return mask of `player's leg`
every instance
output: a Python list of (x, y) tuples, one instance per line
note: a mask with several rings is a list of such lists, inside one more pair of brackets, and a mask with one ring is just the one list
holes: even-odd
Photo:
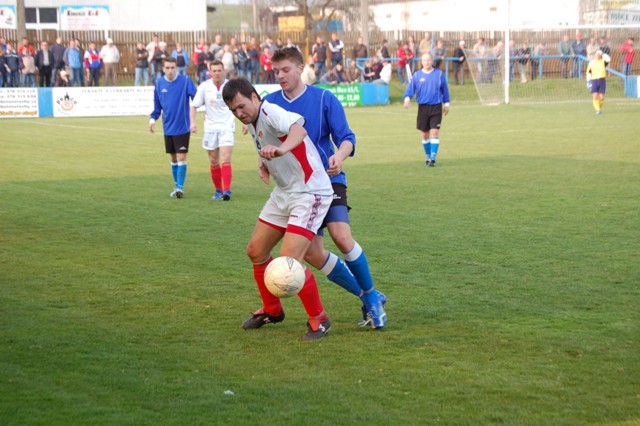
[(218, 200), (222, 199), (222, 178), (219, 160), (219, 145), (218, 132), (206, 132), (203, 137), (202, 147), (207, 151), (209, 162), (211, 179), (216, 192), (212, 197), (213, 200)]
[(245, 329), (257, 329), (268, 323), (276, 323), (284, 320), (284, 312), (279, 298), (271, 294), (266, 287), (264, 280), (264, 275), (266, 268), (271, 261), (271, 251), (273, 248), (284, 235), (285, 228), (261, 221), (257, 221), (250, 240), (247, 246), (246, 252), (253, 265), (253, 274), (263, 303), (263, 307), (252, 313), (252, 316), (246, 319), (241, 326)]
[(190, 135), (189, 132), (184, 134), (173, 137), (175, 148), (177, 164), (176, 197), (181, 198), (184, 192), (184, 185), (186, 180), (187, 170), (187, 155), (189, 147)]
[(426, 157), (426, 163), (428, 166), (431, 153), (430, 134), (428, 124), (428, 114), (427, 105), (423, 104), (418, 106), (417, 121), (417, 129), (421, 131), (422, 135), (422, 144)]
[(439, 135), (439, 131), (442, 119), (442, 103), (437, 105), (429, 105), (429, 118), (427, 119), (428, 123), (427, 124), (430, 130), (430, 153), (428, 166), (434, 167), (436, 163), (436, 159), (439, 148), (440, 142)]
[(232, 169), (231, 160), (234, 142), (234, 132), (221, 132), (219, 137), (221, 173), (222, 179), (223, 200), (228, 201), (231, 197)]
[(335, 283), (357, 297), (361, 297), (362, 291), (356, 279), (351, 272), (342, 259), (324, 248), (324, 238), (322, 230), (319, 230), (317, 234), (312, 241), (305, 255), (305, 261), (319, 270), (331, 281)]
[(165, 149), (166, 153), (170, 155), (171, 161), (171, 170), (174, 183), (174, 191), (169, 195), (172, 197), (176, 197), (177, 192), (178, 164), (177, 156), (173, 139), (173, 136), (164, 135)]

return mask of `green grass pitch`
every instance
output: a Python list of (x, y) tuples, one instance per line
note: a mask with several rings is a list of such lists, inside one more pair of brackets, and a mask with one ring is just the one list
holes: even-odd
[(170, 169), (161, 134), (149, 135), (146, 117), (12, 120), (0, 121), (0, 143), (3, 159), (0, 176), (0, 424), (107, 425), (210, 424), (344, 425), (501, 424), (638, 424), (640, 420), (640, 143), (640, 105), (632, 100), (608, 101), (603, 116), (595, 117), (587, 94), (581, 103), (488, 107), (454, 104), (443, 124), (437, 168), (427, 168), (415, 123), (416, 104), (408, 111), (399, 106), (348, 109), (349, 120), (358, 137), (357, 155), (346, 162), (354, 235), (366, 251), (378, 288), (388, 295), (389, 326), (383, 331), (359, 328), (360, 302), (315, 272), (333, 330), (319, 342), (300, 342), (306, 320), (298, 298), (284, 300), (287, 321), (255, 331), (242, 331), (240, 323), (261, 304), (244, 249), (258, 214), (271, 189), (257, 178), (255, 150), (249, 138), (238, 133), (234, 157), (233, 201), (214, 203), (205, 152), (200, 147), (201, 132), (193, 138), (184, 199), (171, 199)]

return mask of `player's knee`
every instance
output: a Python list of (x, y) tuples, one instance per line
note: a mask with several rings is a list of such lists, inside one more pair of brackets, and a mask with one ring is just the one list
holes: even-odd
[(320, 269), (324, 263), (326, 256), (323, 250), (313, 250), (309, 249), (305, 254), (304, 260), (309, 264), (315, 268)]
[(250, 241), (246, 249), (246, 254), (254, 264), (258, 264), (262, 263), (268, 259), (269, 253), (264, 251), (260, 246), (252, 241)]
[(343, 253), (349, 252), (354, 246), (355, 242), (349, 232), (340, 232), (338, 233), (332, 234), (332, 239), (339, 250)]

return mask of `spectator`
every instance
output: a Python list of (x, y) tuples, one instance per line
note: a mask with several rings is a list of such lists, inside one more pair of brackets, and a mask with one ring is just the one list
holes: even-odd
[(477, 67), (478, 79), (481, 84), (487, 82), (486, 50), (485, 41), (483, 37), (479, 37), (476, 43), (473, 47), (473, 52), (476, 58), (477, 62)]
[(498, 68), (499, 64), (502, 60), (504, 49), (504, 45), (502, 41), (498, 41), (491, 51), (491, 56), (488, 60), (488, 73), (487, 78), (490, 83), (493, 81), (493, 76), (498, 72)]
[[(5, 83), (7, 78), (7, 71), (5, 57), (5, 50), (6, 44), (2, 43), (1, 45), (0, 43), (0, 88), (1, 88), (5, 87)], [(4, 41), (0, 38), (0, 42)]]
[(266, 34), (264, 42), (260, 44), (260, 52), (264, 52), (265, 47), (269, 49), (268, 53), (271, 57), (272, 56), (275, 50), (271, 37), (267, 35)]
[(315, 84), (316, 80), (315, 63), (314, 59), (311, 54), (308, 58), (307, 64), (305, 64), (304, 68), (301, 75), (301, 79), (304, 84), (312, 85)]
[(596, 45), (596, 41), (594, 37), (589, 38), (589, 42), (586, 47), (586, 55), (588, 60), (591, 61), (595, 59), (596, 54), (597, 50), (599, 50), (598, 46)]
[(163, 76), (164, 76), (163, 64), (165, 59), (171, 57), (167, 49), (167, 43), (161, 40), (158, 44), (158, 49), (154, 52), (154, 57), (156, 65), (156, 74), (155, 78), (156, 80)]
[(521, 83), (527, 83), (527, 77), (528, 65), (531, 54), (531, 51), (527, 44), (528, 43), (522, 43), (518, 51), (518, 67), (521, 79)]
[(199, 41), (198, 45), (194, 48), (193, 58), (193, 62), (197, 67), (199, 54), (203, 51), (203, 48), (206, 43), (206, 40), (202, 37)]
[(2, 51), (5, 52), (6, 52), (6, 39), (4, 37), (0, 37), (0, 48), (2, 48)]
[(236, 76), (236, 71), (234, 57), (235, 56), (232, 51), (232, 48), (230, 44), (225, 44), (223, 48), (223, 54), (221, 59), (224, 69), (224, 75), (226, 79), (230, 79)]
[(54, 85), (59, 76), (58, 70), (64, 69), (65, 65), (64, 56), (66, 48), (62, 42), (62, 38), (57, 36), (55, 44), (52, 45), (50, 49), (53, 55), (54, 61), (52, 68), (51, 79), (51, 86)]
[(621, 70), (624, 75), (631, 75), (632, 71), (632, 65), (634, 58), (635, 51), (634, 48), (634, 38), (630, 37), (623, 43), (620, 49), (622, 54), (621, 63)]
[(35, 53), (36, 53), (34, 48), (29, 42), (28, 38), (24, 37), (23, 36), (21, 44), (18, 48), (17, 52), (19, 56), (23, 55), (25, 49), (27, 49), (30, 53), (32, 57), (35, 57)]
[(187, 51), (183, 49), (182, 44), (176, 41), (176, 46), (171, 55), (172, 57), (176, 59), (176, 62), (178, 70), (178, 74), (183, 75), (187, 75), (186, 71), (189, 64), (189, 55)]
[(5, 61), (6, 77), (7, 81), (5, 83), (5, 87), (12, 87), (16, 88), (20, 86), (19, 76), (20, 74), (20, 57), (14, 48), (12, 44), (6, 43), (7, 49), (5, 53)]
[(220, 59), (222, 55), (223, 51), (223, 48), (222, 37), (220, 34), (216, 34), (214, 38), (214, 42), (210, 45), (209, 50), (215, 59)]
[(287, 45), (286, 43), (285, 47), (293, 47), (300, 51), (300, 49), (298, 45), (294, 43), (291, 37), (287, 37)]
[(599, 38), (598, 49), (600, 50), (604, 53), (603, 54), (609, 55), (611, 54), (611, 50), (606, 40), (606, 37), (602, 36)]
[(363, 37), (359, 36), (361, 37), (358, 37), (357, 42), (354, 46), (353, 49), (352, 57), (354, 61), (361, 60), (363, 63), (365, 59), (368, 58), (368, 50), (366, 45), (364, 45), (363, 41)]
[[(410, 51), (411, 51), (414, 58), (419, 57), (418, 54), (419, 52), (418, 45), (415, 41), (415, 38), (411, 35), (409, 35), (407, 41), (408, 39), (408, 47)], [(413, 60), (409, 62), (409, 63), (412, 75), (414, 73), (415, 69), (415, 60)], [(443, 55), (444, 57), (444, 52)]]
[(54, 87), (69, 87), (70, 85), (69, 76), (67, 72), (63, 69), (57, 69), (56, 74), (55, 82), (54, 83)]
[[(53, 83), (51, 78), (52, 76), (52, 71), (55, 67), (54, 56), (49, 46), (47, 41), (41, 41), (41, 49), (37, 52), (35, 61), (36, 67), (39, 73), (39, 87), (50, 87)], [(0, 88), (2, 85), (0, 81)]]
[(246, 42), (241, 42), (240, 47), (237, 52), (237, 57), (238, 61), (237, 66), (238, 75), (245, 78), (250, 81), (252, 81), (251, 70), (251, 63), (249, 50)]
[(371, 66), (374, 73), (372, 82), (375, 82), (375, 80), (379, 79), (383, 67), (382, 58), (378, 57), (379, 56), (374, 56), (372, 60), (372, 66)]
[(454, 80), (456, 85), (464, 85), (464, 65), (466, 60), (465, 47), (465, 41), (461, 40), (458, 46), (454, 51), (453, 57), (455, 58), (453, 62)]
[(214, 55), (209, 51), (209, 46), (205, 44), (203, 47), (203, 51), (199, 54), (198, 59), (197, 69), (199, 81), (200, 85), (201, 84), (209, 79), (209, 73), (208, 69), (209, 63), (214, 60)]
[(117, 79), (117, 70), (118, 64), (120, 60), (120, 55), (119, 51), (113, 42), (112, 38), (107, 38), (106, 43), (102, 48), (100, 54), (101, 59), (102, 59), (105, 71), (105, 85), (115, 86)]
[(376, 73), (375, 72), (373, 68), (373, 64), (371, 60), (367, 60), (364, 65), (363, 80), (368, 83), (373, 81), (375, 78)]
[(22, 87), (35, 87), (35, 69), (36, 71), (35, 59), (31, 51), (28, 46), (23, 48), (22, 52), (24, 52), (20, 56), (20, 64), (19, 68), (22, 76)]
[(83, 87), (85, 86), (85, 74), (84, 57), (84, 53), (85, 53), (82, 47), (80, 40), (76, 38), (74, 39), (76, 48), (78, 51), (80, 56), (82, 69), (79, 75), (80, 86)]
[(585, 42), (582, 38), (582, 34), (577, 31), (576, 38), (571, 45), (574, 53), (574, 57), (572, 65), (571, 78), (580, 78), (580, 64), (583, 59), (576, 56), (581, 56), (586, 57), (587, 51)]
[(342, 64), (341, 62), (337, 62), (334, 68), (330, 70), (326, 73), (320, 78), (320, 83), (330, 85), (344, 84), (348, 83), (348, 80)]
[(402, 42), (400, 47), (397, 53), (398, 60), (397, 67), (397, 71), (400, 83), (404, 84), (408, 83), (407, 73), (406, 69), (406, 65), (410, 64), (413, 59), (413, 54), (408, 47), (408, 42)]
[(149, 63), (149, 53), (145, 48), (142, 42), (138, 42), (136, 47), (135, 54), (135, 86), (140, 86), (144, 79), (144, 85), (147, 86), (149, 85), (149, 77), (148, 73)]
[(150, 65), (151, 80), (152, 84), (155, 84), (156, 77), (161, 71), (162, 67), (158, 65), (156, 61), (155, 52), (159, 50), (159, 38), (157, 34), (153, 34), (152, 41), (146, 45), (146, 49), (148, 53), (148, 58)]
[(326, 71), (327, 49), (325, 44), (322, 38), (318, 36), (315, 43), (312, 48), (312, 53), (314, 60), (317, 79), (319, 79)]
[(351, 60), (345, 71), (347, 82), (351, 84), (361, 83), (362, 79), (362, 73), (360, 69), (356, 65), (356, 60)]
[(84, 55), (85, 67), (89, 72), (89, 82), (88, 86), (99, 87), (99, 82), (100, 74), (102, 66), (100, 51), (98, 51), (95, 43), (90, 43), (89, 48)]
[(568, 66), (570, 58), (574, 56), (574, 52), (570, 42), (569, 44), (569, 36), (565, 34), (560, 42), (559, 42), (557, 50), (559, 55), (561, 56), (561, 78), (568, 78)]
[(257, 42), (255, 37), (251, 37), (249, 45), (247, 46), (247, 50), (249, 54), (251, 78), (250, 81), (255, 84), (260, 84), (260, 63), (259, 54)]
[[(433, 68), (440, 69), (440, 66), (445, 59), (446, 51), (442, 40), (438, 40), (435, 46), (432, 51), (433, 63)], [(428, 52), (423, 52), (426, 53)]]
[(377, 53), (377, 56), (381, 58), (386, 58), (390, 60), (391, 56), (388, 49), (388, 40), (383, 38), (382, 45), (380, 48)]
[(76, 40), (69, 40), (69, 46), (66, 50), (65, 55), (65, 62), (68, 68), (69, 76), (68, 74), (69, 84), (70, 87), (77, 86), (75, 85), (82, 87), (83, 75), (83, 68), (82, 63), (83, 59), (77, 46)]
[(418, 51), (416, 54), (416, 57), (420, 57), (425, 53), (431, 52), (432, 43), (431, 42), (431, 35), (429, 32), (425, 32), (422, 40), (420, 40)]
[(515, 60), (517, 56), (518, 52), (518, 49), (516, 45), (515, 40), (511, 39), (509, 42), (509, 81), (513, 81), (515, 72), (516, 60)]
[(271, 84), (275, 83), (274, 73), (273, 73), (271, 59), (272, 55), (270, 52), (270, 48), (267, 44), (263, 48), (263, 52), (260, 56), (261, 72), (261, 81), (265, 84)]
[(337, 33), (331, 33), (331, 40), (329, 43), (329, 49), (331, 52), (331, 64), (335, 69), (335, 65), (343, 62), (343, 57), (344, 43), (338, 38)]
[(535, 80), (538, 76), (541, 57), (545, 55), (545, 50), (546, 48), (545, 43), (541, 42), (534, 48), (533, 54), (530, 59), (531, 69), (531, 80)]
[(380, 72), (380, 77), (377, 79), (373, 81), (373, 83), (380, 84), (384, 84), (388, 85), (390, 83), (392, 72), (392, 68), (391, 64), (388, 60), (387, 58), (383, 58), (382, 61), (382, 68)]

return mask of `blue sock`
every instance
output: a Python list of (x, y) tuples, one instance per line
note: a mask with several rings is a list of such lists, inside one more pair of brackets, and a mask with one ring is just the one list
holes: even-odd
[(367, 294), (374, 286), (367, 259), (361, 247), (357, 242), (356, 242), (353, 248), (348, 253), (344, 253), (345, 261), (346, 264), (355, 277), (361, 289)]
[(332, 253), (329, 253), (324, 265), (320, 270), (326, 275), (329, 280), (337, 284), (349, 292), (357, 296), (360, 296), (361, 290), (356, 279), (344, 262), (339, 257)]
[(431, 151), (431, 145), (430, 140), (424, 140), (422, 141), (423, 145), (423, 148), (425, 152), (427, 159), (430, 159)]
[(431, 141), (431, 149), (430, 160), (435, 162), (437, 154), (439, 146), (439, 138), (432, 138)]
[(171, 166), (172, 174), (175, 186), (177, 187), (177, 177), (178, 163), (176, 162), (171, 162)]
[(183, 189), (186, 178), (187, 168), (187, 163), (185, 162), (178, 162), (177, 165), (177, 174), (176, 187), (180, 189)]

